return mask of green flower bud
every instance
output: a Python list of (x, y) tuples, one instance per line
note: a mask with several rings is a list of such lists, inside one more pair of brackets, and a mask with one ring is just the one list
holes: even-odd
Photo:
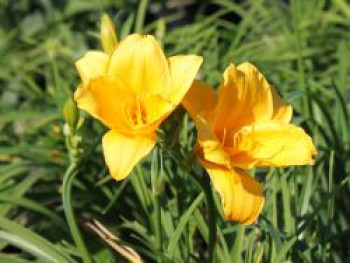
[(101, 18), (101, 29), (100, 34), (101, 42), (103, 49), (106, 53), (111, 54), (114, 50), (118, 44), (118, 40), (116, 35), (116, 31), (114, 26), (110, 18), (107, 14), (103, 14)]
[(77, 107), (76, 103), (72, 98), (68, 98), (63, 107), (63, 114), (67, 124), (68, 124), (69, 128), (73, 131), (75, 130), (78, 123), (79, 117), (79, 111)]

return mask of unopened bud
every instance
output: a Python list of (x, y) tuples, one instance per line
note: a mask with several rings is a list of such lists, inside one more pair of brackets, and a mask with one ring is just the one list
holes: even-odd
[(110, 54), (113, 52), (116, 47), (118, 43), (118, 41), (115, 28), (110, 18), (107, 14), (103, 14), (101, 18), (101, 29), (100, 33), (101, 41), (103, 49), (106, 53)]
[(79, 112), (75, 101), (71, 98), (68, 98), (63, 107), (63, 114), (67, 124), (68, 124), (69, 128), (74, 131), (76, 128), (79, 118)]

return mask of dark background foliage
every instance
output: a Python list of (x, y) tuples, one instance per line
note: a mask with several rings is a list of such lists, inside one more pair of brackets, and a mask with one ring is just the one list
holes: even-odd
[[(248, 262), (276, 262), (289, 260), (295, 262), (345, 262), (349, 255), (349, 176), (350, 32), (350, 5), (346, 0), (240, 1), (221, 0), (149, 1), (144, 24), (139, 22), (141, 1), (107, 0), (0, 0), (0, 262), (26, 262), (30, 260), (45, 262), (50, 258), (69, 258), (75, 262), (80, 260), (65, 221), (61, 199), (62, 178), (69, 161), (65, 145), (63, 126), (62, 105), (71, 95), (79, 81), (73, 63), (89, 49), (99, 49), (99, 26), (101, 13), (106, 12), (111, 16), (121, 38), (137, 30), (155, 35), (163, 45), (167, 55), (192, 53), (202, 55), (205, 61), (198, 76), (215, 86), (220, 83), (222, 73), (229, 63), (254, 62), (294, 109), (294, 122), (306, 129), (317, 145), (318, 154), (315, 166), (255, 171), (256, 176), (263, 182), (266, 200), (262, 215), (256, 225), (244, 227), (218, 219), (218, 239), (215, 257), (216, 262), (232, 262), (233, 258)], [(96, 262), (119, 262), (120, 256), (84, 225), (96, 218), (124, 243), (130, 245), (148, 262), (152, 262), (160, 252), (156, 250), (152, 225), (150, 174), (152, 155), (136, 168), (127, 180), (120, 182), (112, 180), (104, 164), (100, 146), (100, 139), (106, 129), (85, 115), (80, 133), (84, 136), (84, 160), (73, 188), (73, 206), (90, 253)], [(191, 180), (191, 176), (164, 153), (162, 208), (163, 247), (162, 257), (165, 262), (197, 262), (205, 260), (208, 229), (206, 206), (200, 196), (200, 188)], [(174, 138), (179, 137), (183, 149), (191, 149), (195, 136), (193, 125), (186, 116), (182, 121), (183, 112), (179, 109), (167, 123)], [(181, 131), (174, 130), (174, 122), (181, 123)], [(169, 244), (174, 244), (176, 235), (180, 235), (172, 251)]]

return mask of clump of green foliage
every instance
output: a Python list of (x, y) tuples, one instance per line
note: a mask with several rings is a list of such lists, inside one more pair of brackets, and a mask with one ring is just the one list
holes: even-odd
[[(344, 0), (238, 1), (222, 0), (194, 1), (190, 13), (184, 5), (171, 9), (170, 2), (177, 3), (182, 1), (92, 1), (75, 0), (59, 1), (1, 0), (0, 5), (0, 250), (0, 262), (80, 262), (87, 257), (96, 262), (119, 262), (125, 260), (109, 240), (121, 248), (131, 247), (147, 262), (202, 262), (206, 260), (210, 225), (207, 220), (207, 209), (201, 189), (193, 180), (187, 170), (175, 163), (172, 154), (157, 150), (135, 168), (131, 176), (122, 182), (116, 182), (109, 175), (103, 160), (100, 144), (104, 129), (101, 124), (84, 115), (79, 132), (83, 135), (83, 158), (72, 186), (71, 202), (86, 249), (83, 256), (67, 224), (61, 199), (63, 174), (69, 165), (69, 158), (65, 144), (63, 106), (79, 82), (74, 63), (87, 49), (99, 49), (99, 24), (102, 11), (111, 14), (121, 38), (135, 31), (153, 34), (161, 41), (167, 54), (197, 54), (205, 57), (200, 75), (216, 87), (221, 80), (221, 74), (230, 62), (250, 61), (257, 65), (283, 96), (294, 108), (294, 122), (304, 127), (313, 138), (318, 149), (317, 161), (313, 167), (294, 167), (286, 169), (256, 170), (254, 174), (264, 182), (266, 204), (257, 224), (247, 227), (224, 221), (220, 215), (217, 220), (217, 238), (213, 262), (342, 262), (349, 257), (350, 205), (350, 125), (349, 120), (350, 92), (350, 5)], [(170, 129), (180, 144), (162, 141), (173, 147), (190, 150), (195, 139), (194, 126), (179, 108), (165, 124), (163, 129)], [(161, 244), (158, 239), (151, 182), (152, 176), (160, 177)], [(96, 220), (108, 230), (108, 236), (98, 235), (103, 230)], [(170, 123), (182, 122), (178, 130), (174, 130)]]

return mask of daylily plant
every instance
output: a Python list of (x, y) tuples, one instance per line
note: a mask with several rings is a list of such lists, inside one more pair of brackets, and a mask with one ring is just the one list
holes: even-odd
[(275, 90), (258, 70), (251, 63), (244, 63), (236, 67), (232, 64), (226, 69), (217, 95), (209, 85), (199, 81), (195, 81), (184, 99), (183, 104), (196, 124), (198, 135), (195, 151), (197, 157), (210, 176), (215, 189), (219, 193), (223, 207), (224, 215), (227, 220), (237, 221), (244, 224), (249, 224), (255, 221), (263, 206), (264, 202), (262, 187), (253, 177), (247, 174), (244, 170), (256, 167), (283, 167), (293, 165), (300, 165), (313, 164), (316, 151), (311, 139), (302, 129), (290, 123), (292, 116), (292, 107), (282, 101)]
[(102, 144), (105, 160), (112, 176), (118, 180), (125, 178), (142, 158), (149, 153), (156, 143), (157, 137), (155, 132), (161, 123), (179, 104), (190, 87), (202, 62), (202, 58), (194, 55), (174, 56), (167, 59), (153, 36), (134, 34), (127, 37), (116, 46), (112, 52), (107, 53), (96, 51), (89, 51), (81, 59), (76, 62), (76, 66), (80, 75), (82, 82), (77, 89), (74, 96), (78, 106), (102, 122), (109, 130), (102, 139)]

